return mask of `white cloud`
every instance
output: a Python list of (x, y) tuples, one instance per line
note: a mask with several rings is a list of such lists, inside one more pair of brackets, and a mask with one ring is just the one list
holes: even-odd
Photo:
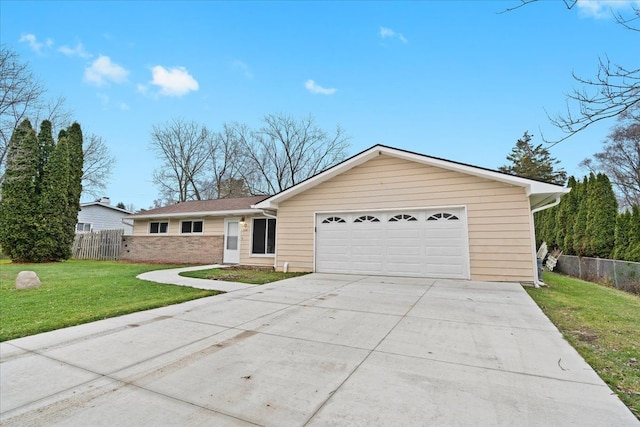
[(253, 75), (249, 68), (247, 64), (239, 60), (235, 60), (232, 64), (232, 67), (241, 71), (246, 78), (253, 78)]
[(380, 29), (379, 33), (381, 38), (384, 39), (389, 38), (396, 39), (402, 42), (403, 43), (408, 43), (408, 41), (401, 33), (397, 33), (393, 30), (389, 28), (384, 27), (380, 27)]
[[(179, 67), (168, 69), (158, 65), (152, 68), (152, 79), (151, 84), (161, 87), (160, 93), (161, 95), (170, 96), (182, 96), (191, 91), (195, 91), (199, 89), (199, 84), (188, 72), (185, 67)], [(141, 90), (139, 86), (137, 90)]]
[[(37, 42), (37, 37), (33, 34), (25, 34), (20, 37), (19, 42), (23, 43), (28, 43), (30, 47), (34, 52), (39, 53), (40, 53), (42, 48), (45, 45), (41, 42)], [(48, 42), (51, 40), (49, 39), (46, 41)]]
[(313, 80), (312, 81), (311, 79), (306, 81), (304, 85), (307, 90), (311, 93), (316, 94), (330, 95), (334, 94), (337, 90), (338, 89), (332, 88), (325, 88), (319, 85)]
[(124, 111), (126, 111), (130, 110), (130, 106), (127, 104), (123, 102), (121, 102), (119, 106), (120, 109)]
[(116, 83), (124, 83), (127, 79), (128, 71), (121, 66), (112, 62), (108, 56), (100, 55), (91, 65), (85, 69), (85, 80), (96, 85), (100, 86), (110, 81)]
[(77, 56), (83, 58), (90, 58), (92, 54), (90, 54), (84, 50), (84, 45), (83, 47), (82, 43), (78, 43), (75, 47), (72, 48), (65, 45), (62, 46), (57, 50), (67, 56)]
[(610, 17), (612, 9), (613, 11), (632, 7), (633, 6), (640, 7), (640, 0), (577, 0), (577, 5), (583, 15), (585, 16), (597, 18), (603, 18)]

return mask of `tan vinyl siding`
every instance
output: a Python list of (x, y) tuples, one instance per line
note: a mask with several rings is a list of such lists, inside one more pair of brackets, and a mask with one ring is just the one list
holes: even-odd
[(154, 236), (188, 236), (191, 234), (181, 234), (181, 222), (184, 220), (203, 220), (203, 233), (195, 233), (192, 235), (217, 236), (223, 235), (224, 231), (224, 219), (221, 217), (203, 217), (194, 217), (179, 219), (161, 219), (163, 218), (147, 220), (147, 219), (134, 220), (133, 235), (136, 236), (144, 236), (149, 235), (149, 223), (161, 221), (164, 222), (169, 222), (167, 234), (154, 234)]
[(283, 263), (288, 261), (290, 270), (312, 271), (313, 267), (315, 213), (333, 211), (444, 207), (451, 206), (466, 206), (469, 236), (471, 280), (515, 281), (533, 281), (533, 266), (529, 201), (523, 188), (487, 179), (395, 158), (381, 155), (281, 203), (278, 209), (277, 269), (282, 269)]

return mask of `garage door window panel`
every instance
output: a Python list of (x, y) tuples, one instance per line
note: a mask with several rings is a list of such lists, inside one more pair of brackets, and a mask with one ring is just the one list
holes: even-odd
[(441, 213), (436, 213), (432, 215), (430, 215), (427, 219), (427, 221), (436, 221), (449, 220), (454, 221), (460, 219), (455, 215), (450, 213), (444, 212), (439, 212)]
[(357, 217), (354, 221), (354, 223), (379, 223), (380, 221), (377, 217), (368, 215), (364, 215), (364, 216)]
[(271, 256), (275, 254), (276, 219), (271, 218), (253, 218), (252, 245), (252, 255), (260, 255)]
[(333, 216), (325, 219), (321, 222), (324, 224), (339, 223), (346, 223), (345, 219), (344, 219), (340, 217)]

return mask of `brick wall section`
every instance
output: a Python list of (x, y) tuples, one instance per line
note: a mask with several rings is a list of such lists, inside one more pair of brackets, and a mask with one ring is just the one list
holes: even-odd
[(124, 236), (122, 241), (119, 259), (128, 261), (141, 262), (166, 263), (209, 264), (222, 263), (223, 255), (223, 236)]

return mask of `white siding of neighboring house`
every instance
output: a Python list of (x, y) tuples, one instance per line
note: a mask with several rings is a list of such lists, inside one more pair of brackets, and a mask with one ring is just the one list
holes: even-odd
[[(122, 218), (130, 214), (129, 213), (121, 211), (99, 204), (93, 204), (95, 205), (83, 206), (78, 214), (78, 223), (91, 223), (91, 231), (95, 232), (107, 229), (124, 229), (124, 235), (131, 235), (133, 230), (132, 226), (122, 221)], [(126, 222), (132, 223), (131, 219)]]

